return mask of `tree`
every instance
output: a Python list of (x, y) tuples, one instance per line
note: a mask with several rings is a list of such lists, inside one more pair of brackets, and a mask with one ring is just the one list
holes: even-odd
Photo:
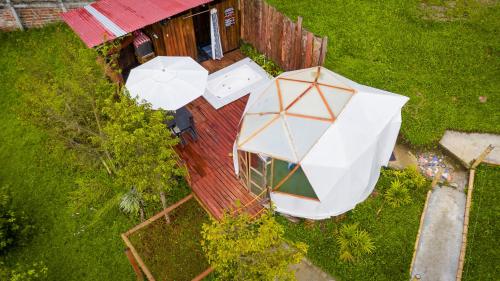
[[(152, 110), (149, 103), (138, 103), (136, 99), (132, 99), (126, 91), (107, 99), (103, 110), (107, 121), (103, 129), (104, 137), (97, 139), (105, 149), (110, 151), (116, 170), (118, 184), (132, 190), (122, 200), (122, 209), (137, 212), (136, 210), (143, 212), (144, 203), (161, 201), (166, 209), (166, 193), (178, 184), (181, 177), (185, 176), (186, 172), (179, 164), (180, 160), (173, 147), (179, 142), (165, 126), (164, 121), (167, 117), (164, 112)], [(125, 204), (136, 204), (136, 206), (129, 206), (124, 209)]]
[(112, 171), (111, 160), (108, 152), (93, 144), (91, 139), (102, 135), (101, 125), (102, 113), (101, 107), (105, 99), (114, 94), (117, 86), (107, 80), (101, 67), (96, 67), (97, 52), (92, 49), (82, 48), (80, 44), (69, 44), (59, 50), (57, 44), (49, 44), (44, 48), (33, 47), (38, 54), (32, 56), (30, 60), (20, 60), (20, 67), (23, 71), (16, 84), (17, 88), (23, 93), (22, 97), (24, 104), (18, 109), (24, 119), (46, 130), (53, 137), (63, 140), (68, 147), (85, 153), (79, 155), (85, 156), (85, 160), (104, 164), (110, 174)]
[(274, 218), (271, 212), (268, 211), (254, 220), (247, 213), (232, 215), (226, 213), (220, 221), (212, 219), (211, 224), (204, 224), (202, 232), (203, 239), (201, 244), (210, 264), (222, 280), (294, 280), (295, 276), (288, 266), (301, 262), (307, 250), (307, 246), (303, 243), (293, 243), (284, 239), (284, 229)]

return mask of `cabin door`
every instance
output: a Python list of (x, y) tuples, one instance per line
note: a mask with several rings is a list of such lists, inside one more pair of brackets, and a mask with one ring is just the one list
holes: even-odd
[(238, 154), (239, 154), (240, 176), (248, 190), (256, 196), (267, 197), (267, 181), (266, 177), (268, 168), (270, 164), (270, 158), (265, 158), (257, 154), (247, 152), (239, 151)]

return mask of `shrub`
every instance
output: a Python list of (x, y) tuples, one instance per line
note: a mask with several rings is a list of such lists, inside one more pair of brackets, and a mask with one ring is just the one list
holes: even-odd
[(247, 213), (235, 216), (226, 214), (221, 221), (214, 220), (209, 224), (204, 224), (202, 232), (203, 239), (201, 244), (210, 264), (214, 269), (219, 277), (224, 280), (294, 280), (294, 273), (289, 270), (289, 266), (300, 262), (307, 251), (307, 246), (302, 243), (294, 243), (283, 239), (284, 229), (275, 219), (269, 211), (260, 217), (253, 220)]
[(240, 50), (247, 56), (259, 65), (269, 74), (274, 77), (275, 77), (279, 75), (284, 72), (283, 71), (276, 63), (269, 59), (263, 54), (259, 53), (254, 47), (247, 43), (245, 43), (241, 45)]
[(367, 254), (371, 254), (374, 250), (375, 246), (368, 232), (364, 230), (360, 230), (357, 223), (352, 224), (345, 224), (341, 227), (338, 235), (336, 239), (340, 249), (340, 259), (345, 262), (354, 262), (362, 256)]
[(404, 186), (408, 188), (422, 188), (426, 186), (427, 185), (427, 181), (424, 176), (420, 174), (416, 167), (412, 166), (410, 166), (401, 171), (396, 171), (396, 177), (402, 181)]
[(411, 202), (411, 197), (408, 189), (399, 179), (395, 179), (395, 180), (391, 182), (390, 188), (385, 192), (385, 198), (389, 205), (393, 207), (398, 207), (407, 204)]
[(17, 264), (14, 268), (10, 268), (6, 267), (3, 263), (0, 263), (0, 279), (7, 281), (39, 281), (47, 279), (47, 275), (48, 269), (43, 262), (35, 262), (32, 266), (28, 267)]
[(13, 246), (22, 244), (32, 235), (33, 226), (28, 222), (28, 218), (21, 212), (17, 212), (12, 209), (10, 196), (5, 186), (0, 189), (0, 255), (3, 254)]

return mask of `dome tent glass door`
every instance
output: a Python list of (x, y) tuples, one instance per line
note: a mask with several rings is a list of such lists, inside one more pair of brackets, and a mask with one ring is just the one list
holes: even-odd
[(238, 151), (240, 170), (240, 177), (250, 192), (257, 196), (262, 196), (269, 197), (269, 191), (277, 192), (312, 200), (319, 200), (300, 165), (282, 160), (268, 157), (253, 153), (244, 151)]
[(240, 172), (240, 178), (244, 183), (250, 192), (256, 196), (265, 196), (267, 199), (269, 196), (267, 188), (267, 176), (270, 164), (271, 159), (260, 155), (248, 152), (242, 151), (238, 151), (239, 162), (238, 160)]

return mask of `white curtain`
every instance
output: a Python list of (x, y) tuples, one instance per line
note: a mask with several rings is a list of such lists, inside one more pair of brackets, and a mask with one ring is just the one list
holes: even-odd
[(219, 60), (223, 57), (223, 53), (221, 43), (218, 21), (218, 15), (217, 10), (218, 9), (214, 8), (210, 10), (210, 19), (211, 41), (212, 55), (212, 59), (216, 59)]

